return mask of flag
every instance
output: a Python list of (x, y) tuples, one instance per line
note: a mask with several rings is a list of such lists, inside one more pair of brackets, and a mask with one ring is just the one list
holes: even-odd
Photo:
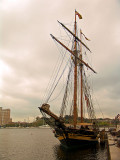
[(85, 35), (85, 39), (89, 41), (91, 40), (89, 39), (88, 39)]
[(78, 15), (79, 19), (82, 19), (82, 16), (76, 11), (75, 10), (75, 14)]
[(86, 40), (90, 41), (90, 39), (88, 39), (85, 35), (86, 34), (83, 34), (83, 32), (80, 30), (81, 35), (82, 33), (84, 36)]

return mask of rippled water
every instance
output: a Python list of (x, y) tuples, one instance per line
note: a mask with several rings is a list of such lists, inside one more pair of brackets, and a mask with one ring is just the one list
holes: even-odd
[(102, 148), (100, 147), (85, 149), (73, 151), (67, 151), (62, 149), (59, 142), (55, 137), (50, 129), (40, 129), (34, 128), (36, 129), (0, 129), (0, 160), (106, 160), (107, 158), (107, 152), (106, 148)]

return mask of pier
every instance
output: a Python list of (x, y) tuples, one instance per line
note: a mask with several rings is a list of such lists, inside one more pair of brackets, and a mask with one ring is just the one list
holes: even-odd
[(120, 135), (118, 134), (117, 133), (117, 132), (113, 130), (112, 132), (104, 129), (100, 131), (100, 145), (105, 145), (107, 150), (107, 160), (120, 160)]
[(117, 141), (117, 137), (115, 136), (111, 136), (113, 135), (108, 134), (108, 143), (110, 158), (110, 160), (120, 160), (120, 147), (118, 147)]

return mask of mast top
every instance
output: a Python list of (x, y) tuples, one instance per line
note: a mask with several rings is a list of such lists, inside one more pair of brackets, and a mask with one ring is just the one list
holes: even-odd
[(75, 10), (75, 18), (77, 14), (77, 17), (78, 15), (79, 19), (82, 19), (82, 15)]

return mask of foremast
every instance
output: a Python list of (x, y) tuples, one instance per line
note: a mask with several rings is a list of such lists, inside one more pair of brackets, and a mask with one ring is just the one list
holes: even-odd
[[(77, 120), (77, 57), (76, 59), (77, 53), (77, 42), (76, 38), (75, 38), (74, 37), (74, 54), (76, 55), (74, 61), (74, 99), (73, 112), (74, 122), (73, 120), (74, 126), (74, 128), (76, 128)], [(75, 22), (74, 26), (75, 32), (75, 36), (76, 37), (76, 11), (75, 12)]]
[[(78, 117), (77, 112), (77, 59), (75, 56), (74, 66), (75, 64), (74, 69), (74, 103), (73, 110), (74, 124), (74, 128), (76, 128), (77, 122), (77, 115)], [(80, 74), (81, 78), (80, 76), (81, 89), (80, 100), (81, 100), (80, 102), (81, 108), (80, 106), (81, 110), (81, 123), (83, 123), (83, 77), (82, 75), (83, 65), (81, 61), (80, 66)], [(77, 14), (81, 20), (82, 18), (80, 14), (79, 16), (79, 14), (75, 9), (75, 25), (74, 23), (75, 33), (74, 48), (74, 53), (77, 57), (78, 56), (77, 53), (78, 53), (77, 51), (77, 47), (76, 32), (77, 25), (76, 18)], [(80, 45), (80, 57), (79, 57), (82, 62), (82, 44), (81, 42)], [(82, 42), (82, 32), (80, 28), (80, 41)]]

